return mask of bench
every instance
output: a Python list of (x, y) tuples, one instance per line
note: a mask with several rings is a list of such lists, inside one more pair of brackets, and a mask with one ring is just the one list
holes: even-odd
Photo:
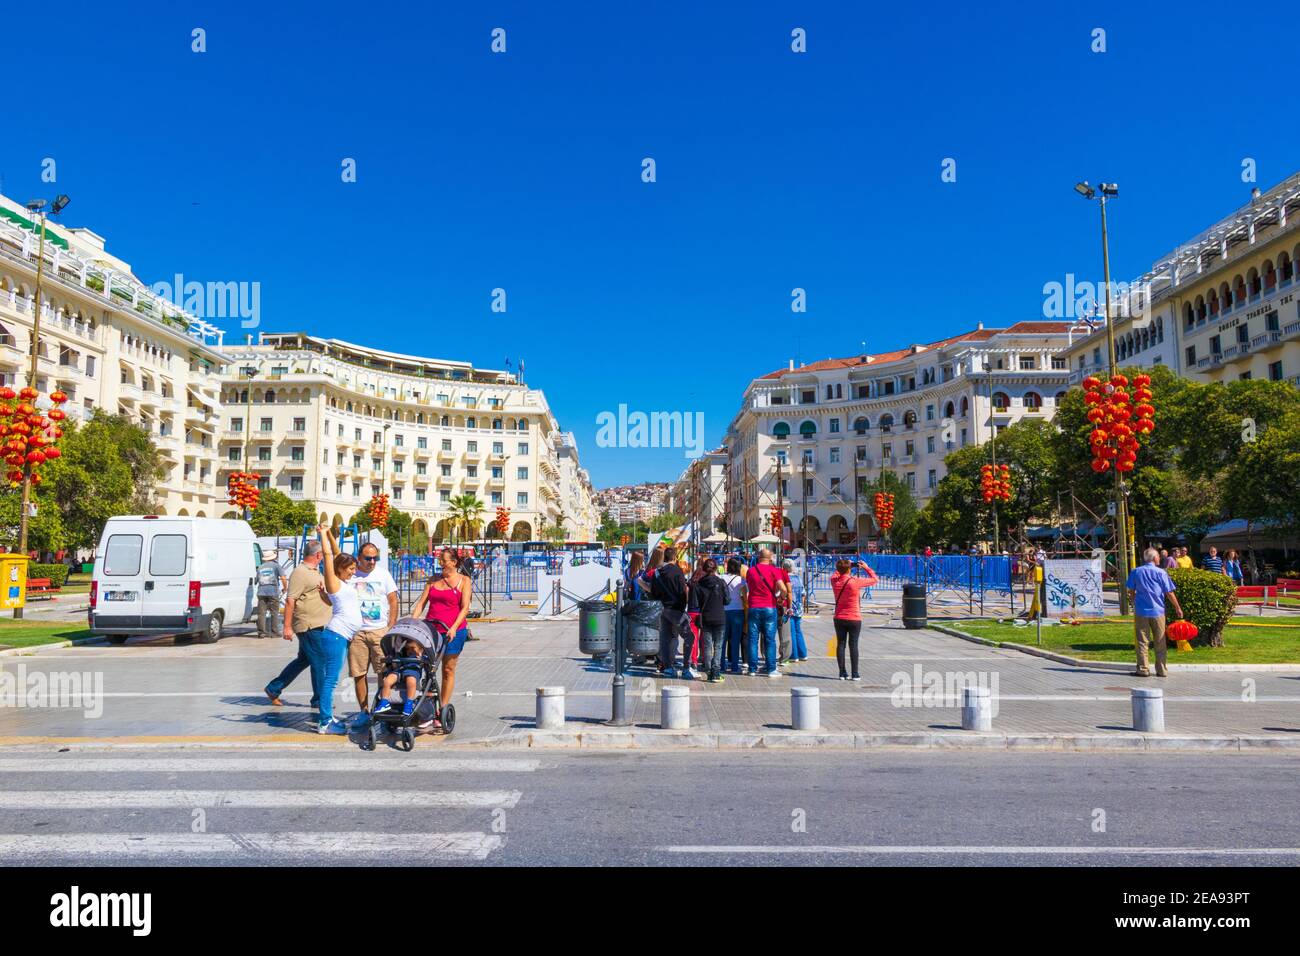
[(47, 599), (51, 599), (54, 595), (60, 592), (61, 588), (52, 584), (52, 579), (48, 578), (32, 578), (27, 580), (26, 587), (27, 596), (30, 598), (38, 596), (42, 596)]

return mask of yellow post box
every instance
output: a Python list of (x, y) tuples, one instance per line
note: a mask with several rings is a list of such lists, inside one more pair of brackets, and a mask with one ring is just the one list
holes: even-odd
[(30, 558), (25, 555), (0, 553), (0, 609), (5, 610), (24, 607), (26, 596), (27, 568)]

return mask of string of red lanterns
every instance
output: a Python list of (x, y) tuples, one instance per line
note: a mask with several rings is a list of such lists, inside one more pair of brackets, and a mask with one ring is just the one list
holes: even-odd
[(991, 464), (984, 464), (981, 469), (981, 492), (984, 502), (988, 504), (996, 501), (1007, 502), (1011, 500), (1012, 492), (1010, 470), (1007, 464), (995, 466)]
[(894, 521), (894, 497), (893, 493), (878, 492), (874, 495), (873, 504), (877, 522), (883, 534), (888, 534)]
[(1093, 425), (1089, 438), (1092, 456), (1091, 468), (1097, 473), (1104, 473), (1113, 465), (1117, 472), (1126, 473), (1134, 469), (1140, 445), (1137, 435), (1151, 433), (1155, 427), (1150, 376), (1141, 373), (1133, 378), (1133, 394), (1128, 393), (1129, 379), (1121, 374), (1115, 374), (1107, 381), (1091, 376), (1083, 380), (1084, 399), (1088, 407), (1087, 418)]
[(368, 511), (372, 528), (382, 528), (386, 526), (391, 512), (388, 495), (384, 493), (378, 493), (373, 495), (368, 504)]
[(259, 477), (256, 473), (240, 472), (233, 472), (228, 479), (228, 489), (229, 503), (238, 507), (247, 508), (251, 511), (257, 508), (260, 498), (260, 490), (258, 486)]
[(41, 394), (35, 389), (27, 386), (16, 392), (12, 388), (4, 387), (0, 391), (0, 446), (9, 469), (6, 476), (12, 487), (18, 487), (23, 481), (25, 473), (29, 473), (33, 486), (40, 485), (43, 479), (38, 468), (46, 462), (61, 457), (61, 452), (56, 443), (64, 435), (60, 422), (66, 420), (66, 412), (60, 407), (69, 397), (59, 389), (49, 394), (49, 399), (54, 407), (44, 414), (36, 406)]

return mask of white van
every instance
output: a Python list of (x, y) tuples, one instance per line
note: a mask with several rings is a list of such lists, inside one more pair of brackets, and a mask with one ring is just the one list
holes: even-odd
[(198, 635), (203, 643), (216, 643), (225, 625), (242, 624), (256, 619), (255, 576), (262, 557), (249, 524), (241, 520), (147, 515), (113, 517), (107, 522), (96, 550), (90, 594), (89, 628), (92, 635), (102, 635), (118, 645), (135, 635)]

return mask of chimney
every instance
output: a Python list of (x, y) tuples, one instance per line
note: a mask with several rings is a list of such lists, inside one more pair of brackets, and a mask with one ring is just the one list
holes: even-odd
[(793, 371), (795, 368), (795, 363), (792, 357), (789, 361), (789, 370)]
[(982, 321), (977, 324), (977, 330), (983, 331), (984, 327)]
[(246, 345), (252, 346), (253, 342), (253, 338), (252, 334), (246, 334)]

